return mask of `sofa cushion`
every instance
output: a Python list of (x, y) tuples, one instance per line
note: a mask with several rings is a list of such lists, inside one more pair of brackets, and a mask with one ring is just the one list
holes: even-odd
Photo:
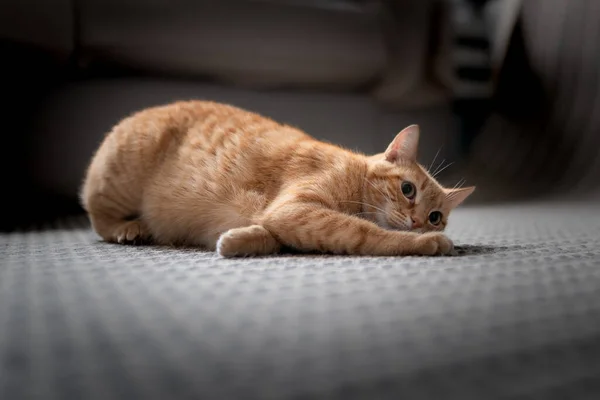
[(262, 86), (305, 86), (318, 85), (353, 87), (368, 82), (382, 70), (386, 56), (376, 8), (360, 6), (360, 2), (350, 2), (354, 7), (339, 7), (340, 1), (332, 2), (330, 7), (324, 7), (325, 1), (318, 7), (287, 1), (258, 1), (238, 0), (179, 2), (175, 5), (167, 0), (86, 0), (81, 3), (81, 46), (83, 66), (106, 65), (124, 66), (140, 71), (190, 76), (206, 76), (238, 84)]

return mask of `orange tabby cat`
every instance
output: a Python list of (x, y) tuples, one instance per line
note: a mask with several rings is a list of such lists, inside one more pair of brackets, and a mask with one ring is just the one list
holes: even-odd
[(430, 255), (451, 253), (453, 244), (443, 233), (449, 213), (473, 192), (474, 188), (443, 189), (416, 160), (419, 128), (413, 125), (400, 132), (384, 153), (368, 157), (314, 139), (297, 129), (231, 106), (212, 102), (190, 101), (147, 109), (123, 120), (109, 133), (91, 161), (81, 195), (83, 204), (97, 233), (106, 241), (124, 243), (150, 240), (155, 243), (200, 246), (215, 250), (224, 257), (277, 253), (285, 245), (299, 250), (361, 255)]

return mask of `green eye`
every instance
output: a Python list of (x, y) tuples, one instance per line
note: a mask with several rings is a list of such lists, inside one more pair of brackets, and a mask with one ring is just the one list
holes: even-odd
[(437, 225), (441, 222), (442, 218), (442, 216), (441, 212), (437, 211), (434, 211), (429, 214), (429, 222), (433, 225)]
[(401, 185), (401, 190), (403, 195), (409, 200), (414, 198), (416, 194), (416, 189), (414, 185), (410, 182), (403, 182)]

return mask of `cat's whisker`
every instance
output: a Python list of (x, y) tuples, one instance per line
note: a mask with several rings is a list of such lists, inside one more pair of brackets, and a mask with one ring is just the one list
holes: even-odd
[(361, 217), (359, 216), (370, 215), (377, 215), (380, 213), (376, 212), (359, 212), (361, 213), (350, 214), (354, 216), (358, 216)]
[[(366, 181), (385, 198), (387, 199), (385, 200), (391, 201), (389, 194), (389, 191), (387, 195), (379, 188), (372, 182), (368, 180)], [(386, 189), (387, 191), (387, 186)]]
[(453, 192), (451, 193), (446, 196), (446, 200), (451, 200), (455, 198), (457, 195), (458, 197), (458, 192)]
[(389, 191), (389, 186), (386, 185), (385, 189), (386, 191), (385, 193), (379, 188), (375, 186), (372, 182), (367, 180), (368, 183), (383, 196), (384, 196), (384, 198), (390, 202), (393, 202), (391, 195)]
[(454, 185), (455, 186), (451, 189), (454, 190), (459, 189), (466, 183), (466, 179), (462, 178)]
[(440, 166), (441, 168), (446, 160), (444, 159), (443, 158), (440, 164), (439, 164), (431, 174), (432, 176), (436, 176), (435, 175), (440, 168)]
[(456, 197), (458, 196), (454, 194), (449, 196), (446, 199), (446, 201), (453, 201), (455, 197)]
[(383, 192), (378, 188), (373, 185), (373, 187), (379, 191), (385, 199), (387, 202), (392, 203), (395, 201), (392, 199), (392, 195), (391, 195), (389, 186), (386, 185), (385, 188), (385, 193)]
[(404, 228), (407, 228), (405, 221), (406, 216), (405, 215), (399, 216), (395, 215), (391, 215), (388, 217), (391, 223), (395, 226), (400, 226)]
[(459, 194), (455, 191), (462, 188), (466, 182), (466, 180), (465, 178), (461, 178), (454, 186), (451, 190), (446, 196), (446, 200), (451, 200)]
[(431, 168), (434, 164), (440, 152), (442, 147), (440, 147), (437, 151), (433, 159), (429, 165), (428, 165), (426, 169), (429, 174)]
[(395, 217), (396, 216), (391, 215), (389, 216), (388, 217), (389, 220), (394, 226), (401, 225), (403, 224), (400, 224), (400, 219)]
[(390, 192), (389, 186), (386, 186), (387, 200), (390, 202), (396, 202), (394, 201), (396, 200), (392, 199), (392, 194)]
[(454, 164), (454, 162), (451, 162), (431, 176), (434, 178), (446, 169)]
[(386, 213), (387, 212), (383, 209), (371, 204), (363, 202), (355, 201), (341, 201), (339, 202), (348, 203), (359, 204), (365, 206), (371, 207), (375, 209), (384, 213)]

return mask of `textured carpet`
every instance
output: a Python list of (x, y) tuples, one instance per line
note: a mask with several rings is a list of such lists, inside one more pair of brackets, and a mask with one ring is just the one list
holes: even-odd
[(210, 253), (178, 249), (111, 245), (100, 242), (80, 218), (32, 231), (0, 235), (0, 399), (274, 399), (278, 398), (401, 399), (493, 399), (497, 398), (572, 399), (600, 399), (600, 206), (589, 204), (546, 204), (463, 208), (452, 216), (449, 233), (459, 246), (460, 256), (437, 258), (388, 258), (313, 256), (287, 256), (257, 259), (223, 260)]

